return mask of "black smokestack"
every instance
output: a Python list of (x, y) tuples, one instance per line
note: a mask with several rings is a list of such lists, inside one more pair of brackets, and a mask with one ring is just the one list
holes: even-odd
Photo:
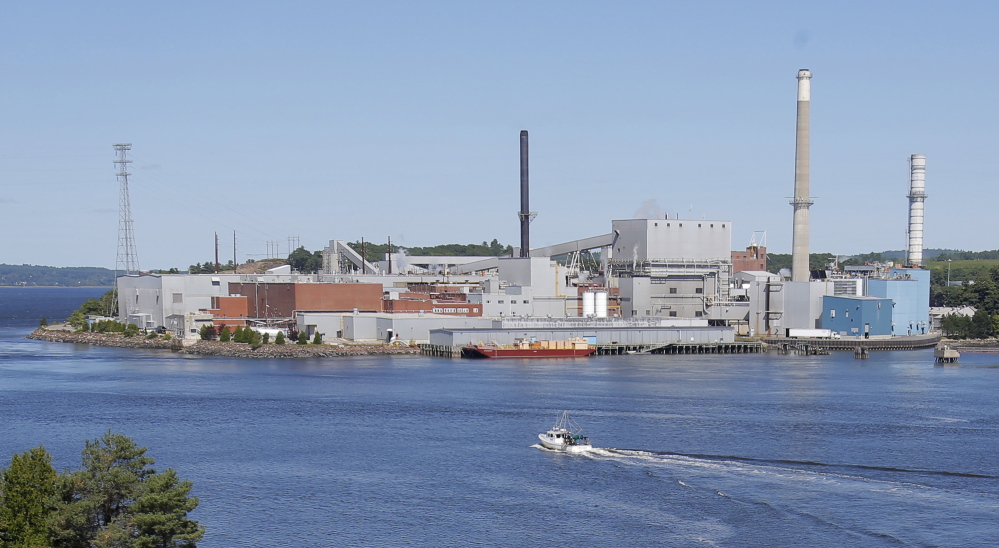
[(520, 134), (520, 179), (521, 209), (519, 214), (521, 231), (520, 258), (526, 258), (530, 256), (529, 230), (530, 219), (529, 192), (528, 157), (528, 131), (522, 130)]

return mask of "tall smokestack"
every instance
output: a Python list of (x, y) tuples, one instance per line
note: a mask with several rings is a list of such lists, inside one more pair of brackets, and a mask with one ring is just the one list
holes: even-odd
[(810, 78), (811, 74), (808, 69), (800, 69), (797, 75), (798, 84), (796, 138), (794, 197), (791, 203), (794, 209), (793, 218), (792, 266), (792, 281), (810, 281), (809, 260), (809, 208), (813, 203), (810, 198), (809, 185)]
[(910, 156), (910, 188), (908, 196), (909, 200), (909, 217), (907, 265), (914, 267), (922, 264), (924, 203), (926, 197), (925, 190), (925, 155), (915, 154)]
[(529, 226), (531, 219), (529, 200), (528, 150), (528, 131), (522, 130), (520, 134), (520, 180), (521, 208), (519, 213), (521, 234), (520, 253), (520, 258), (525, 258), (530, 257)]

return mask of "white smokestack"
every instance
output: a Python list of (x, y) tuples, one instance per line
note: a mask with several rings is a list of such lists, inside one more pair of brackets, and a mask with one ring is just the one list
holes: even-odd
[(794, 208), (793, 219), (792, 263), (792, 281), (810, 281), (809, 261), (809, 208), (813, 203), (810, 198), (809, 181), (810, 162), (809, 157), (810, 107), (810, 82), (811, 74), (808, 69), (800, 69), (797, 75), (798, 82), (794, 195), (791, 204)]
[(923, 227), (925, 191), (925, 155), (915, 154), (910, 156), (910, 172), (909, 209), (908, 244), (907, 262), (909, 266), (918, 266), (922, 264), (923, 244)]

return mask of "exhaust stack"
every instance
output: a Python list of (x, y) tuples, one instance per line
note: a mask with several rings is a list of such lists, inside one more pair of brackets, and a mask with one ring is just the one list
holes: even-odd
[(916, 267), (922, 265), (923, 243), (923, 227), (925, 191), (925, 155), (915, 154), (910, 156), (910, 176), (909, 207), (908, 245), (907, 262), (909, 267)]
[(810, 280), (809, 259), (809, 208), (813, 203), (810, 198), (809, 183), (810, 162), (809, 157), (810, 109), (810, 82), (811, 74), (808, 69), (800, 69), (797, 75), (798, 84), (795, 163), (795, 179), (793, 200), (789, 203), (793, 206), (792, 282), (806, 282)]
[(530, 213), (529, 200), (528, 148), (528, 133), (525, 129), (520, 132), (520, 182), (521, 208), (519, 213), (521, 238), (520, 247), (520, 258), (526, 258), (530, 256), (529, 230), (529, 225), (534, 216)]

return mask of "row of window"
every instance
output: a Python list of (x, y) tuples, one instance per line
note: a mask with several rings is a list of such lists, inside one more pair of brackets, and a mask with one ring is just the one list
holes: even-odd
[[(669, 294), (677, 294), (678, 292), (678, 288), (674, 287), (670, 287), (669, 290)], [(698, 287), (694, 290), (695, 294), (703, 294), (703, 289), (702, 287)]]

